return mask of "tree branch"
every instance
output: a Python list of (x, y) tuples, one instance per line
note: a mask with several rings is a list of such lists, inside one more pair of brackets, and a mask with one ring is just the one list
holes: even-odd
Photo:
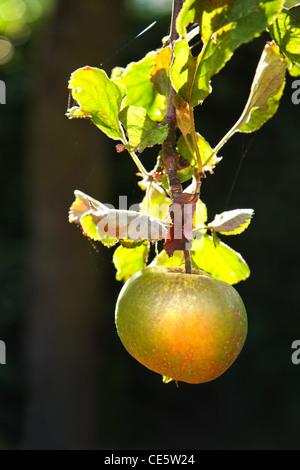
[[(170, 93), (168, 107), (164, 121), (168, 126), (169, 131), (166, 139), (162, 146), (162, 158), (167, 174), (172, 201), (182, 193), (182, 186), (177, 174), (177, 164), (176, 159), (177, 155), (176, 148), (176, 111), (173, 100), (176, 93), (172, 86)], [(171, 47), (173, 50), (173, 42), (179, 37), (176, 29), (176, 23), (177, 17), (182, 7), (182, 0), (173, 0), (172, 14), (170, 36)]]
[[(170, 93), (168, 107), (164, 121), (168, 126), (168, 135), (162, 146), (162, 159), (168, 179), (170, 193), (172, 202), (182, 193), (182, 185), (177, 175), (177, 162), (176, 139), (176, 127), (177, 123), (176, 118), (176, 110), (173, 101), (176, 93), (172, 86)], [(173, 42), (179, 37), (176, 29), (176, 23), (177, 17), (182, 7), (182, 0), (173, 0), (172, 17), (171, 23), (170, 38), (171, 47), (173, 50)], [(185, 269), (186, 273), (191, 273), (191, 259), (189, 250), (184, 250), (185, 264)]]
[(178, 34), (176, 28), (176, 23), (178, 15), (182, 7), (183, 1), (181, 0), (173, 0), (172, 15), (171, 25), (170, 38), (171, 42), (177, 39), (178, 39)]

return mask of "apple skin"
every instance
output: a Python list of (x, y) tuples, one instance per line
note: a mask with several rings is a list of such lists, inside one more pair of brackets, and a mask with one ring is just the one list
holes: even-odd
[(180, 268), (152, 266), (138, 272), (125, 283), (119, 295), (116, 306), (115, 316), (117, 331), (121, 341), (128, 352), (138, 361), (151, 370), (176, 381), (181, 381), (193, 384), (208, 382), (217, 378), (229, 368), (242, 350), (247, 334), (248, 323), (246, 311), (242, 300), (235, 288), (225, 282), (218, 280), (199, 270), (193, 270), (192, 274), (187, 274)]

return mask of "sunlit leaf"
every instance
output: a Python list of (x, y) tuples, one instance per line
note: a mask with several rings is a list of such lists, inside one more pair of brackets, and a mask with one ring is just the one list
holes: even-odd
[(195, 267), (197, 267), (209, 273), (214, 277), (229, 283), (230, 284), (234, 284), (239, 282), (248, 278), (250, 274), (250, 270), (247, 264), (244, 260), (241, 255), (225, 244), (221, 241), (216, 247), (212, 237), (205, 235), (204, 238), (204, 244), (201, 239), (199, 244), (198, 239), (193, 242), (191, 253), (192, 261)]
[(174, 98), (174, 103), (176, 110), (176, 118), (177, 124), (181, 132), (184, 137), (192, 133), (194, 127), (193, 122), (191, 118), (190, 108), (189, 104), (185, 101), (177, 94)]
[(80, 220), (83, 215), (90, 212), (92, 208), (92, 210), (107, 210), (106, 206), (95, 199), (78, 190), (74, 190), (75, 200), (72, 204), (69, 211), (69, 223), (80, 223)]
[(165, 250), (163, 248), (158, 254), (149, 265), (150, 266), (170, 266), (175, 267), (180, 266), (184, 266), (185, 263), (183, 251), (176, 251), (174, 252), (172, 257), (169, 257)]
[(126, 131), (127, 136), (129, 140), (129, 149), (141, 152), (147, 147), (151, 147), (157, 144), (162, 144), (168, 135), (168, 126), (152, 121), (147, 115), (147, 110), (141, 107), (130, 106), (125, 108), (120, 112), (119, 117)]
[(172, 59), (171, 49), (170, 45), (157, 51), (154, 60), (154, 64), (152, 69), (150, 73), (150, 78), (152, 82), (155, 86), (158, 92), (162, 95), (168, 97), (170, 90), (171, 86), (170, 77), (170, 67)]
[(119, 281), (123, 281), (125, 282), (137, 272), (145, 268), (149, 249), (149, 243), (143, 243), (143, 244), (134, 248), (127, 248), (123, 246), (117, 247), (113, 255), (113, 262), (116, 269), (116, 279)]
[[(200, 2), (197, 0), (186, 0), (177, 18), (177, 29), (179, 34), (186, 37), (187, 31), (187, 27), (191, 24), (197, 23), (200, 28), (202, 41), (207, 43), (211, 36), (216, 31), (222, 26), (221, 22), (226, 6), (233, 2), (230, 0), (216, 0), (212, 3), (211, 0), (203, 0)], [(229, 18), (228, 21), (232, 21)], [(239, 3), (244, 3), (240, 1)]]
[[(208, 142), (198, 133), (196, 133), (197, 143), (203, 166), (203, 171), (206, 172), (212, 173), (214, 168), (215, 168), (216, 164), (220, 162), (222, 158), (217, 156), (213, 154), (213, 150), (210, 146)], [(188, 136), (186, 140), (181, 136), (180, 136), (177, 143), (177, 150), (192, 166), (197, 167), (197, 157), (193, 142), (191, 136)], [(189, 144), (187, 144), (187, 139)]]
[(80, 224), (83, 234), (89, 238), (94, 241), (99, 241), (107, 247), (111, 247), (115, 245), (118, 241), (118, 239), (112, 232), (107, 234), (104, 230), (99, 230), (97, 224), (97, 218), (96, 221), (94, 215), (90, 213), (91, 214), (86, 214), (82, 216), (80, 220)]
[(92, 115), (88, 112), (84, 111), (77, 106), (75, 106), (70, 108), (69, 108), (67, 112), (67, 115), (69, 119), (78, 118), (86, 118), (91, 119), (92, 117)]
[(285, 84), (286, 64), (283, 57), (275, 43), (267, 43), (264, 49), (258, 64), (247, 103), (241, 116), (235, 128), (241, 132), (252, 132), (257, 130), (268, 120), (275, 114), (278, 108), (280, 99), (282, 95)]
[(99, 237), (100, 242), (104, 237), (115, 238), (118, 240), (131, 240), (133, 241), (148, 240), (152, 242), (158, 241), (164, 238), (167, 233), (167, 224), (165, 224), (160, 220), (152, 216), (133, 211), (117, 210), (110, 209), (107, 211), (97, 211), (91, 214)]
[(274, 22), (269, 28), (270, 34), (286, 57), (288, 62), (288, 71), (293, 76), (300, 76), (300, 4), (297, 5), (289, 9), (285, 9), (279, 14)]
[(66, 115), (70, 118), (79, 117), (90, 115), (93, 123), (109, 136), (113, 139), (119, 139), (123, 140), (124, 136), (118, 117), (126, 94), (126, 88), (122, 85), (116, 83), (107, 76), (104, 70), (86, 66), (73, 72), (69, 81), (69, 89), (71, 90), (73, 99), (76, 100), (79, 106), (71, 108), (71, 111)]
[(153, 216), (161, 220), (166, 220), (169, 216), (169, 208), (171, 201), (162, 187), (156, 184), (152, 183), (148, 189), (140, 205), (140, 212)]
[(196, 206), (196, 207), (193, 218), (193, 223), (194, 227), (204, 226), (206, 224), (207, 220), (207, 208), (205, 203), (199, 199), (198, 200)]
[(262, 31), (273, 21), (277, 13), (281, 11), (284, 1), (272, 0), (259, 1), (255, 0), (213, 0), (185, 0), (183, 7), (178, 15), (177, 24), (177, 30), (182, 36), (186, 35), (188, 25), (196, 23), (199, 25), (203, 42), (206, 43), (218, 29), (231, 22), (237, 22), (239, 29), (244, 29), (248, 26), (249, 30), (252, 28), (256, 28)]
[(132, 62), (125, 68), (116, 67), (112, 70), (111, 77), (115, 82), (124, 85), (127, 90), (127, 95), (123, 106), (133, 106), (145, 108), (149, 117), (154, 120), (159, 121), (163, 119), (166, 109), (166, 98), (158, 92), (154, 84), (150, 79), (150, 74), (153, 68), (156, 51), (150, 51), (144, 58), (137, 62)]
[[(202, 50), (198, 57), (192, 56), (186, 36), (176, 42), (174, 50), (175, 58), (171, 68), (171, 78), (173, 86), (179, 95), (192, 107), (196, 106), (206, 98), (211, 91), (211, 78), (221, 70), (239, 46), (250, 41), (255, 37), (259, 36), (274, 19), (276, 15), (282, 8), (283, 0), (261, 1), (239, 1), (235, 0), (214, 2), (213, 7), (210, 1), (199, 2), (195, 0), (188, 0), (184, 3), (182, 13), (178, 20), (179, 31), (184, 34), (185, 29), (189, 23), (197, 22), (200, 26), (203, 44)], [(214, 11), (215, 3), (220, 7), (218, 11)]]
[(74, 222), (80, 225), (84, 234), (95, 241), (99, 241), (106, 245), (110, 246), (121, 240), (136, 242), (144, 240), (155, 242), (165, 238), (168, 233), (169, 224), (155, 217), (137, 211), (112, 209), (86, 195), (79, 191), (75, 191), (76, 198), (70, 209), (69, 216), (69, 221)]
[(242, 233), (249, 225), (254, 212), (252, 209), (238, 209), (224, 212), (215, 216), (215, 218), (212, 222), (207, 225), (207, 228), (215, 231), (225, 235), (233, 235)]

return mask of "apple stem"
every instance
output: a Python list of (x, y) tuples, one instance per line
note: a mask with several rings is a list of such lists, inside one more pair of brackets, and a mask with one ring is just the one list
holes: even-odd
[(186, 274), (191, 274), (192, 272), (192, 268), (191, 259), (190, 250), (186, 250), (184, 251), (185, 265), (185, 270)]

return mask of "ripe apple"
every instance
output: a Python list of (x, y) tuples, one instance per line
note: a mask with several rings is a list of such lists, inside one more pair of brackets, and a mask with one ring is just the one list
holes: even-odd
[(247, 333), (247, 316), (243, 302), (237, 291), (228, 283), (218, 280), (199, 270), (193, 270), (192, 274), (187, 274), (180, 268), (152, 266), (138, 272), (125, 283), (118, 297), (115, 315), (118, 334), (125, 348), (133, 357), (149, 369), (173, 380), (196, 384), (210, 381), (217, 378), (226, 371), (238, 356), (244, 344)]

